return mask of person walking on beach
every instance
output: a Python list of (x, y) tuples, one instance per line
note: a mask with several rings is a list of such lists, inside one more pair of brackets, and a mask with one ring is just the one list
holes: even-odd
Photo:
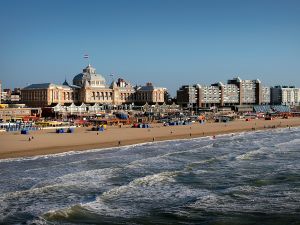
[(28, 140), (30, 143), (31, 140), (30, 136)]

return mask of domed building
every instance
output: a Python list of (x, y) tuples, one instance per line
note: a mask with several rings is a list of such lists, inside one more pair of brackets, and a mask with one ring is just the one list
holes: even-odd
[(116, 105), (136, 103), (160, 103), (164, 102), (163, 93), (165, 89), (156, 88), (149, 84), (135, 89), (130, 83), (121, 78), (117, 79), (117, 81), (113, 81), (110, 86), (106, 85), (106, 81), (103, 75), (96, 73), (96, 69), (89, 64), (88, 66), (84, 68), (82, 72), (74, 76), (72, 86), (65, 80), (62, 85), (52, 84), (53, 83), (37, 84), (32, 84), (22, 89), (22, 100), (27, 106), (42, 107), (49, 106), (54, 104), (67, 105), (74, 103), (75, 104), (83, 104), (92, 105), (96, 104), (101, 105)]
[(85, 68), (84, 67), (83, 72), (77, 75), (73, 78), (73, 84), (79, 86), (79, 87), (83, 87), (87, 86), (88, 87), (92, 87), (105, 88), (106, 83), (105, 79), (101, 74), (97, 74), (96, 71), (95, 67), (94, 69), (90, 64)]
[(104, 77), (100, 74), (96, 74), (96, 69), (89, 64), (86, 68), (83, 69), (83, 72), (77, 75), (73, 79), (73, 85), (80, 87), (79, 94), (79, 101), (89, 104), (95, 104), (93, 103), (104, 104), (119, 105), (123, 103), (131, 103), (133, 99), (131, 97), (134, 92), (134, 88), (130, 84), (126, 82), (122, 79), (118, 79), (118, 82), (113, 82), (110, 86), (106, 85), (106, 81)]

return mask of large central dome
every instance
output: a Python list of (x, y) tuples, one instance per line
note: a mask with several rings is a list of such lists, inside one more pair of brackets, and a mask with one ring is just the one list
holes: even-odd
[(81, 87), (86, 86), (96, 87), (100, 87), (104, 88), (106, 84), (105, 78), (100, 74), (96, 74), (96, 69), (94, 68), (89, 64), (86, 68), (83, 69), (83, 72), (77, 75), (73, 78), (73, 84)]

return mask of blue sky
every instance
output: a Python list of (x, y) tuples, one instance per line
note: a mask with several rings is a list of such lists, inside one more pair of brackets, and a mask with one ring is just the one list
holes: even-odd
[(6, 88), (23, 87), (27, 84), (46, 82), (63, 83), (65, 76), (69, 81), (85, 67), (88, 61), (83, 59), (83, 54), (88, 53), (93, 66), (110, 81), (109, 73), (115, 73), (115, 78), (122, 77), (134, 84), (143, 84), (150, 80), (157, 86), (167, 87), (173, 95), (182, 84), (209, 84), (238, 76), (244, 79), (260, 79), (266, 85), (286, 84), (300, 86), (300, 1), (294, 0), (247, 0), (176, 0), (109, 0), (105, 1), (89, 0), (82, 1), (70, 0), (25, 0), (1, 0), (0, 5), (0, 79)]

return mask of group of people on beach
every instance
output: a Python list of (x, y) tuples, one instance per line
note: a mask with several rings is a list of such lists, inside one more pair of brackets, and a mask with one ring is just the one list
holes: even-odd
[(32, 136), (28, 138), (28, 140), (29, 142), (35, 138)]

